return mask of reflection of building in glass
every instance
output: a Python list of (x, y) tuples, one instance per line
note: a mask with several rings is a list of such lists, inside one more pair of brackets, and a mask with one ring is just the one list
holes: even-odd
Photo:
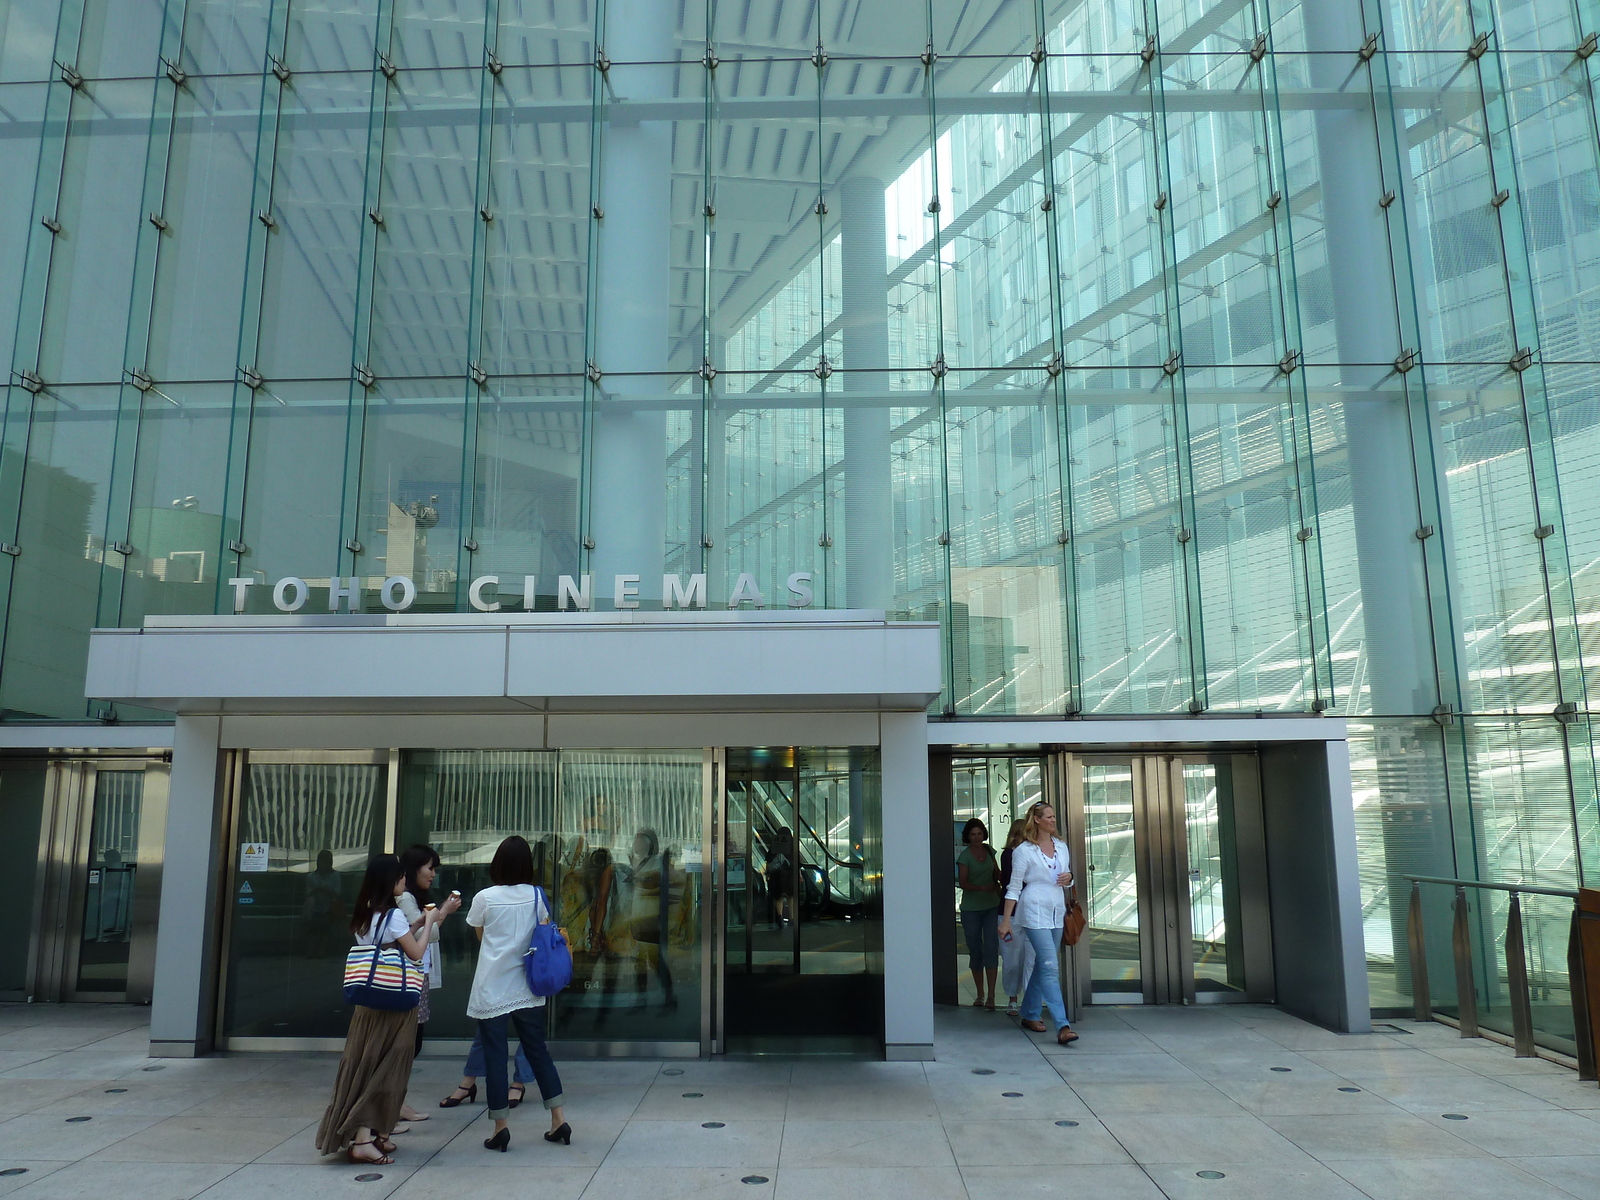
[[(1600, 146), (1585, 37), (1569, 1), (933, 0), (754, 0), (750, 5), (307, 3), (160, 6), (92, 0), (8, 6), (0, 31), (0, 178), (0, 352), (8, 367), (0, 481), (0, 709), (30, 719), (98, 718), (79, 696), (87, 629), (232, 608), (231, 579), (329, 581), (411, 576), (421, 610), (467, 611), (471, 579), (493, 574), (508, 607), (554, 608), (557, 575), (593, 575), (596, 607), (611, 608), (615, 575), (639, 575), (640, 603), (659, 607), (662, 573), (704, 574), (713, 606), (745, 572), (776, 607), (792, 572), (811, 573), (817, 607), (878, 609), (940, 621), (947, 645), (942, 717), (1326, 712), (1350, 718), (1369, 954), (1379, 975), (1396, 972), (1407, 870), (1568, 885), (1600, 875), (1590, 680), (1600, 596), (1599, 430), (1591, 380), (1600, 334)], [(520, 792), (477, 763), (468, 795), (442, 763), (436, 832), (476, 863), (482, 831), (525, 827), (572, 878), (575, 846), (621, 864), (644, 827), (684, 855), (700, 835), (673, 825), (670, 787), (630, 793), (597, 756), (557, 792)], [(325, 847), (343, 872), (372, 845), (379, 798), (333, 767), (284, 785), (298, 816), (247, 806), (247, 825), (304, 872)], [(816, 830), (815, 870), (848, 879), (837, 823)], [(1530, 952), (1560, 970), (1555, 942)], [(274, 611), (259, 582), (247, 606)]]

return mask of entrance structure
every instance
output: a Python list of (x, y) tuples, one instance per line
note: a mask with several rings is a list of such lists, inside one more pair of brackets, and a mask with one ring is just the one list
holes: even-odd
[[(580, 1049), (592, 1053), (703, 1053), (725, 1049), (727, 1033), (759, 1039), (764, 1031), (737, 1006), (771, 993), (772, 979), (792, 998), (839, 989), (835, 976), (858, 975), (853, 994), (881, 1005), (867, 1025), (889, 1059), (927, 1057), (932, 1045), (926, 706), (940, 693), (938, 626), (887, 622), (879, 612), (656, 613), (150, 618), (142, 630), (98, 630), (92, 637), (88, 691), (176, 713), (152, 1020), (152, 1053), (189, 1057), (221, 1044), (249, 1049), (264, 1034), (316, 1018), (295, 1013), (246, 1027), (228, 1005), (270, 972), (251, 975), (245, 927), (264, 945), (281, 945), (254, 913), (277, 863), (261, 812), (315, 792), (370, 793), (386, 812), (343, 840), (363, 854), (437, 829), (438, 813), (405, 828), (399, 751), (516, 753), (524, 778), (582, 778), (575, 756), (635, 746), (611, 784), (699, 760), (704, 796), (691, 833), (669, 852), (655, 824), (631, 832), (631, 846), (597, 846), (602, 826), (615, 835), (621, 801), (595, 787), (560, 785), (552, 812), (571, 802), (565, 850), (581, 845), (597, 891), (629, 899), (622, 923), (578, 932), (594, 945), (594, 975), (573, 1005)], [(700, 978), (697, 1038), (606, 1034), (619, 979), (636, 976), (637, 1004), (676, 1002), (666, 947), (694, 942)], [(298, 872), (304, 898), (280, 906), (283, 927), (329, 917), (312, 875), (337, 866), (314, 849), (283, 870)], [(864, 932), (823, 946), (799, 941), (799, 911), (832, 903), (839, 930), (860, 920)], [(308, 764), (343, 770), (314, 788), (270, 782)], [(803, 878), (801, 862), (832, 853), (838, 877)], [(851, 901), (852, 879), (881, 875), (881, 890)], [(786, 962), (773, 944), (793, 921)], [(845, 831), (842, 844), (815, 825), (831, 821)], [(831, 786), (835, 803), (799, 793)], [(536, 834), (525, 822), (494, 832)], [(838, 747), (822, 756), (791, 748)]]

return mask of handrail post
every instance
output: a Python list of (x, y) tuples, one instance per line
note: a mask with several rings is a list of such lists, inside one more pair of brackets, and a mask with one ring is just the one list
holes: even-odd
[(1536, 1057), (1530, 995), (1526, 961), (1523, 925), (1519, 894), (1514, 891), (1510, 893), (1510, 901), (1505, 938), (1505, 952), (1515, 1051), (1515, 1056), (1519, 1058)]
[(1479, 1036), (1476, 998), (1471, 959), (1471, 941), (1466, 887), (1458, 885), (1456, 889), (1452, 943), (1457, 989), (1459, 1030), (1461, 1038), (1474, 1038)]
[(1433, 1021), (1429, 981), (1420, 883), (1413, 879), (1409, 904), (1407, 927), (1411, 981), (1414, 1005), (1414, 1019), (1418, 1021)]

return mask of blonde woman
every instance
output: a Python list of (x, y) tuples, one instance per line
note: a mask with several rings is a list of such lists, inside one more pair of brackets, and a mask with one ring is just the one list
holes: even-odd
[[(1033, 964), (1032, 946), (1023, 937), (1012, 935), (1002, 939), (1000, 945), (1002, 965), (1002, 985), (1008, 996), (1007, 1015), (1018, 1015), (1018, 1001), (1026, 986)], [(1000, 883), (1002, 899), (1011, 876), (1015, 849), (1024, 842), (1025, 821), (1019, 818), (1011, 823), (1000, 858)]]
[(1050, 804), (1041, 801), (1029, 808), (1024, 827), (1024, 842), (1015, 851), (999, 928), (1002, 939), (1012, 933), (1013, 916), (1035, 955), (1034, 968), (1023, 995), (1021, 1014), (1023, 1027), (1035, 1033), (1048, 1030), (1041, 1017), (1041, 1004), (1047, 1006), (1057, 1026), (1057, 1043), (1068, 1045), (1080, 1036), (1070, 1028), (1060, 986), (1059, 948), (1067, 909), (1065, 889), (1072, 881), (1068, 845), (1057, 838), (1056, 812)]

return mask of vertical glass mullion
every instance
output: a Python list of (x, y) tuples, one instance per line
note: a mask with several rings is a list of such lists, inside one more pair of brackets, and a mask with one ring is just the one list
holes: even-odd
[(335, 574), (341, 574), (346, 561), (352, 574), (358, 574), (360, 560), (367, 548), (359, 541), (360, 497), (365, 451), (366, 420), (375, 382), (369, 370), (377, 262), (383, 233), (382, 214), (384, 160), (387, 147), (389, 97), (393, 84), (379, 63), (392, 58), (391, 49), (395, 0), (379, 0), (374, 41), (376, 59), (372, 66), (362, 212), (362, 236), (358, 262), (344, 455), (342, 496), (340, 511), (340, 544), (335, 562)]
[(1311, 706), (1315, 712), (1336, 704), (1331, 643), (1321, 549), (1320, 505), (1317, 496), (1308, 381), (1301, 364), (1304, 344), (1294, 248), (1293, 203), (1285, 203), (1290, 187), (1275, 57), (1269, 40), (1268, 51), (1257, 70), (1273, 193), (1269, 200), (1278, 299), (1281, 304), (1285, 354), (1280, 363), (1287, 398), (1295, 483), (1299, 584), (1303, 589), (1313, 685)]
[[(1184, 593), (1185, 647), (1189, 673), (1190, 711), (1199, 713), (1209, 705), (1205, 663), (1191, 449), (1177, 272), (1178, 259), (1172, 203), (1162, 203), (1157, 215), (1165, 262), (1163, 271), (1168, 355), (1164, 367), (1172, 405), (1172, 437), (1168, 444), (1173, 493), (1179, 516), (1176, 532)], [(1156, 196), (1169, 195), (1173, 185), (1167, 155), (1168, 134), (1163, 81), (1163, 61), (1158, 40), (1150, 31), (1145, 53), (1151, 124), (1150, 160), (1154, 166)], [(1155, 0), (1145, 0), (1144, 22), (1147, 32), (1158, 28)]]
[(601, 224), (598, 207), (600, 195), (605, 122), (608, 118), (607, 97), (611, 90), (604, 42), (607, 7), (602, 0), (594, 6), (595, 18), (596, 78), (591, 97), (589, 212), (588, 226), (585, 321), (585, 374), (581, 422), (580, 476), (578, 490), (578, 528), (580, 533), (577, 568), (580, 574), (589, 569), (593, 548), (591, 490), (593, 481), (595, 405), (602, 375), (596, 360), (597, 349), (598, 275)]
[(54, 49), (55, 75), (48, 88), (22, 278), (20, 282), (16, 338), (3, 421), (0, 425), (0, 661), (10, 630), (10, 604), (17, 559), (22, 497), (36, 397), (44, 385), (38, 374), (56, 232), (43, 223), (56, 220), (71, 121), (79, 91), (65, 80), (76, 59), (83, 23), (84, 0), (64, 0), (59, 14)]
[(1062, 582), (1061, 592), (1063, 636), (1062, 641), (1064, 714), (1078, 714), (1083, 707), (1075, 549), (1071, 541), (1074, 530), (1071, 441), (1067, 416), (1062, 307), (1065, 298), (1061, 287), (1062, 265), (1058, 219), (1053, 213), (1058, 190), (1055, 176), (1054, 125), (1050, 100), (1049, 59), (1046, 50), (1043, 0), (1034, 0), (1035, 26), (1038, 37), (1033, 55), (1041, 126), (1040, 136), (1043, 200), (1051, 215), (1045, 222), (1047, 270), (1050, 290), (1051, 354), (1047, 367), (1056, 441), (1058, 504), (1057, 540), (1061, 548)]
[(933, 2), (929, 0), (925, 15), (930, 36), (924, 52), (924, 93), (928, 114), (933, 251), (931, 257), (934, 286), (933, 360), (929, 367), (933, 378), (931, 401), (936, 413), (939, 452), (940, 564), (943, 576), (942, 603), (944, 618), (941, 623), (947, 685), (943, 706), (946, 712), (954, 712), (956, 668), (954, 608), (952, 576), (950, 487), (950, 426), (946, 394), (946, 358), (944, 350), (943, 237), (944, 222), (939, 169), (939, 127), (933, 41)]
[[(167, 83), (158, 82), (153, 96), (140, 212), (145, 215), (138, 229), (124, 356), (123, 379), (116, 418), (107, 495), (103, 544), (108, 547), (129, 542), (134, 480), (144, 396), (151, 387), (146, 372), (155, 285), (165, 224), (165, 205), (169, 161), (181, 79), (169, 75)], [(96, 624), (103, 626), (119, 625), (127, 571), (120, 566), (114, 569), (103, 556)], [(162, 22), (161, 59), (172, 64), (180, 61), (185, 0), (167, 0), (168, 19)]]
[[(230, 526), (244, 530), (247, 481), (255, 397), (262, 381), (257, 369), (266, 269), (275, 222), (273, 211), (278, 141), (282, 120), (284, 83), (267, 65), (274, 59), (285, 61), (290, 0), (273, 0), (268, 20), (267, 55), (259, 66), (262, 85), (253, 168), (254, 177), (241, 309), (239, 342), (229, 419), (227, 461), (225, 466), (221, 528), (223, 537)], [(225, 583), (230, 576), (242, 575), (249, 548), (241, 539), (219, 547), (219, 564), (232, 563), (233, 570), (218, 569), (214, 605), (219, 612), (232, 611), (232, 589)]]
[(498, 62), (499, 0), (488, 0), (484, 29), (485, 57), (479, 96), (477, 154), (474, 189), (476, 215), (469, 287), (467, 340), (468, 376), (465, 383), (460, 480), (460, 536), (457, 549), (456, 609), (467, 611), (467, 590), (474, 575), (473, 558), (476, 546), (478, 441), (482, 393), (491, 385), (481, 365), (488, 247), (494, 214), (491, 210), (494, 133), (501, 96), (498, 72), (489, 65)]

